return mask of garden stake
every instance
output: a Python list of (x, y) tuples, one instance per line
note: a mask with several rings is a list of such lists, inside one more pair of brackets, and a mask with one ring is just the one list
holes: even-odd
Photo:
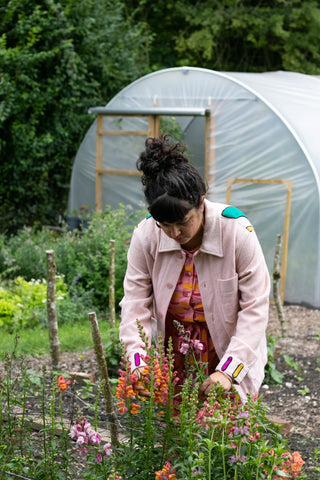
[(102, 345), (102, 342), (98, 324), (95, 311), (88, 314), (91, 327), (92, 336), (97, 360), (100, 374), (104, 383), (103, 388), (104, 395), (106, 402), (106, 411), (107, 417), (110, 427), (111, 443), (114, 445), (118, 445), (119, 442), (118, 437), (118, 430), (117, 426), (118, 420), (114, 411), (113, 404), (112, 391), (110, 386), (107, 365)]
[(56, 268), (54, 250), (46, 250), (47, 264), (47, 303), (48, 325), (49, 333), (50, 349), (52, 361), (52, 366), (53, 370), (58, 370), (60, 362), (60, 344), (58, 334), (58, 324), (56, 310)]
[(115, 240), (111, 239), (110, 240), (110, 270), (109, 291), (109, 309), (111, 324), (114, 329), (115, 327)]
[(285, 320), (283, 311), (281, 298), (279, 290), (279, 281), (281, 276), (280, 261), (280, 253), (282, 241), (282, 237), (279, 233), (277, 236), (277, 243), (275, 251), (273, 271), (273, 294), (274, 300), (277, 310), (279, 321), (280, 321), (282, 336), (285, 336), (286, 330)]

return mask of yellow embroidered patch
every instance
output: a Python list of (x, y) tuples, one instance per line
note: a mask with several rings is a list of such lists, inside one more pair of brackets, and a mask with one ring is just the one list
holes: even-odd
[(233, 373), (232, 376), (234, 378), (236, 378), (244, 367), (243, 363), (240, 363)]
[(253, 231), (253, 227), (252, 226), (248, 226), (246, 227), (249, 232), (252, 232)]

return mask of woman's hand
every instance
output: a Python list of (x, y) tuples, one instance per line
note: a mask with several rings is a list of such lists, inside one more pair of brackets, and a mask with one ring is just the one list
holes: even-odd
[(223, 387), (224, 391), (228, 391), (231, 389), (232, 383), (228, 376), (223, 373), (219, 371), (216, 371), (207, 378), (202, 385), (201, 385), (199, 390), (201, 394), (208, 396), (214, 384), (218, 384), (218, 383)]
[(132, 372), (137, 375), (139, 380), (137, 383), (133, 385), (134, 390), (137, 391), (138, 395), (142, 397), (150, 397), (151, 395), (149, 391), (145, 389), (145, 386), (144, 386), (142, 381), (141, 380), (143, 377), (143, 371), (145, 367), (138, 367)]

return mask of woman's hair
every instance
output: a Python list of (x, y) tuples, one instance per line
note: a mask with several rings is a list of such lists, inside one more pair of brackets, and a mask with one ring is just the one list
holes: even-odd
[(159, 138), (148, 138), (145, 143), (145, 151), (142, 152), (137, 162), (137, 169), (143, 173), (142, 178), (143, 189), (150, 213), (157, 221), (171, 223), (182, 220), (189, 211), (193, 208), (199, 208), (201, 198), (206, 192), (205, 184), (198, 171), (190, 164), (185, 152), (185, 146), (179, 143), (171, 143), (168, 136), (163, 136)]

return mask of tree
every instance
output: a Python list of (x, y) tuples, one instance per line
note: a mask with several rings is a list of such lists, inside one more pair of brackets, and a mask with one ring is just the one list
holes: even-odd
[(58, 215), (66, 210), (71, 170), (75, 154), (86, 129), (93, 119), (87, 114), (88, 107), (106, 103), (117, 91), (142, 73), (145, 63), (141, 51), (143, 24), (129, 25), (125, 17), (124, 8), (120, 1), (48, 0), (0, 0), (0, 159), (1, 169), (0, 192), (0, 231), (14, 232), (24, 224), (51, 223), (56, 222)]
[(281, 0), (263, 1), (239, 0), (201, 0), (186, 5), (184, 1), (177, 1), (176, 8), (180, 13), (184, 27), (177, 33), (175, 48), (177, 52), (179, 64), (186, 62), (190, 65), (225, 71), (243, 71), (260, 72), (270, 70), (291, 70), (309, 74), (320, 74), (319, 32), (320, 28), (320, 1)]

